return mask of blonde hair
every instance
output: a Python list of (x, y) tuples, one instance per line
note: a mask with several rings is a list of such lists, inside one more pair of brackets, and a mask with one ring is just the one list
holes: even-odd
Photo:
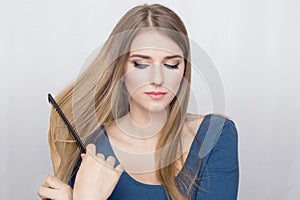
[[(100, 126), (107, 127), (113, 122), (115, 116), (111, 105), (113, 92), (116, 87), (123, 95), (119, 95), (114, 105), (119, 109), (117, 118), (122, 116), (129, 112), (128, 107), (129, 103), (125, 93), (127, 89), (117, 84), (124, 73), (124, 67), (128, 57), (132, 40), (138, 34), (140, 29), (152, 27), (159, 28), (159, 30), (175, 41), (181, 49), (184, 55), (185, 65), (184, 78), (176, 96), (169, 105), (170, 112), (166, 122), (161, 132), (162, 133), (156, 148), (158, 150), (170, 142), (170, 147), (158, 156), (161, 166), (157, 173), (167, 194), (168, 198), (177, 199), (190, 199), (192, 194), (192, 188), (195, 184), (197, 173), (193, 176), (183, 172), (179, 178), (179, 181), (186, 190), (185, 195), (180, 191), (175, 181), (176, 175), (179, 170), (176, 166), (174, 161), (181, 146), (181, 134), (183, 127), (183, 123), (186, 119), (186, 115), (189, 97), (191, 76), (190, 51), (190, 47), (186, 29), (180, 18), (171, 10), (159, 4), (155, 4), (149, 5), (145, 4), (131, 9), (123, 16), (114, 28), (108, 39), (103, 46), (93, 61), (89, 66), (78, 78), (78, 79), (65, 88), (56, 98), (58, 103), (85, 144), (94, 142), (98, 139), (99, 135), (94, 133)], [(66, 127), (60, 117), (54, 109), (52, 109), (48, 136), (54, 173), (54, 175), (63, 181), (68, 182), (80, 155), (80, 149), (68, 132)], [(131, 31), (130, 34), (125, 34), (127, 39), (116, 39), (117, 35), (127, 31)], [(170, 163), (166, 167), (163, 163)], [(172, 34), (172, 31), (178, 33), (180, 34)], [(196, 167), (199, 171), (200, 164)], [(184, 162), (182, 156), (180, 161)]]

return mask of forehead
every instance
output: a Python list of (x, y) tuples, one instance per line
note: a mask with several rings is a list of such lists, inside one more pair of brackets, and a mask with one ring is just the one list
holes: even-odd
[(166, 35), (154, 30), (145, 30), (147, 31), (143, 31), (140, 33), (133, 39), (130, 50), (132, 52), (134, 52), (142, 50), (153, 50), (151, 51), (157, 50), (167, 52), (169, 52), (180, 55), (183, 57), (183, 53), (178, 44)]

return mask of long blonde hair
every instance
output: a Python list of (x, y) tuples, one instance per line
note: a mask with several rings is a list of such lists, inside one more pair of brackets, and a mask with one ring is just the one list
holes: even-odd
[[(183, 127), (183, 122), (186, 117), (190, 88), (189, 86), (191, 78), (190, 47), (186, 29), (183, 23), (176, 13), (162, 5), (156, 4), (146, 5), (137, 6), (128, 11), (120, 20), (115, 27), (107, 40), (93, 61), (89, 66), (78, 78), (78, 79), (65, 88), (56, 98), (58, 103), (85, 144), (95, 142), (99, 136), (94, 134), (101, 124), (105, 127), (109, 126), (114, 120), (114, 112), (111, 105), (113, 92), (118, 82), (124, 73), (124, 67), (128, 57), (132, 40), (138, 33), (140, 29), (152, 27), (159, 28), (165, 34), (176, 42), (184, 54), (185, 64), (184, 78), (176, 96), (169, 105), (170, 111), (158, 143), (156, 149), (160, 149), (169, 143), (171, 144), (169, 148), (158, 156), (162, 167), (157, 172), (168, 197), (174, 199), (187, 199), (191, 198), (191, 193), (197, 173), (193, 176), (184, 173), (180, 178), (182, 183), (187, 183), (183, 186), (188, 194), (184, 194), (179, 190), (175, 180), (176, 174), (179, 170), (176, 166), (174, 160), (181, 145), (181, 134)], [(68, 182), (80, 155), (80, 149), (76, 144), (56, 111), (52, 108), (50, 120), (49, 134), (48, 136), (51, 153), (51, 157), (55, 176), (59, 178), (64, 182)], [(129, 112), (128, 107), (129, 103), (126, 95), (119, 95), (114, 105), (120, 110), (117, 117), (120, 117)], [(131, 31), (130, 34), (126, 34), (126, 39), (116, 39), (116, 36), (127, 31)], [(127, 89), (119, 86), (120, 94), (124, 94)], [(179, 36), (163, 30), (170, 30), (180, 34)], [(163, 166), (166, 162), (171, 164)]]

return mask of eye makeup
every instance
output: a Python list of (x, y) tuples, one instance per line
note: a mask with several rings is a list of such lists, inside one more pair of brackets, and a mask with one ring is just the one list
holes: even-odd
[(164, 66), (168, 67), (166, 68), (174, 69), (178, 69), (179, 61), (177, 64), (173, 65), (168, 64), (164, 64)]
[(143, 69), (151, 65), (148, 64), (142, 64), (138, 63), (135, 61), (133, 61), (134, 67), (141, 69)]
[[(143, 64), (136, 62), (138, 61), (133, 61), (132, 63), (134, 66), (135, 67), (140, 69), (144, 69), (150, 66), (150, 64)], [(178, 63), (174, 65), (168, 64), (167, 63), (163, 64), (164, 66), (170, 69), (178, 69), (179, 61)]]

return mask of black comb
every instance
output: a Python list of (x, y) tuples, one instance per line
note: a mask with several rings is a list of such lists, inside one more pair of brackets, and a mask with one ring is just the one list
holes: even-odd
[(48, 99), (49, 103), (51, 103), (54, 107), (63, 120), (67, 126), (72, 135), (77, 142), (81, 149), (82, 149), (82, 153), (86, 153), (86, 147), (83, 143), (79, 136), (76, 132), (67, 118), (54, 99), (50, 93), (48, 95)]

